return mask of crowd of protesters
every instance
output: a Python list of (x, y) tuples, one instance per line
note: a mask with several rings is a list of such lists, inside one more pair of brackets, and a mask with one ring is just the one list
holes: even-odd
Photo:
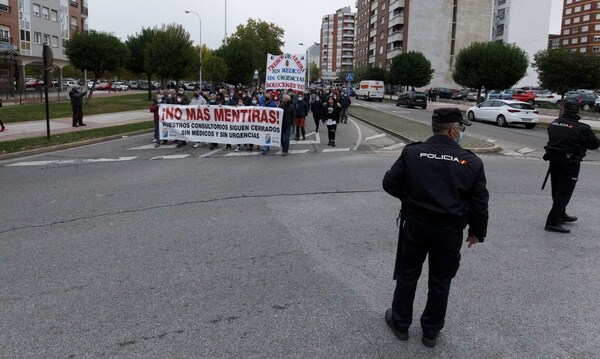
[[(252, 93), (245, 90), (233, 88), (229, 89), (223, 88), (213, 92), (203, 91), (196, 88), (190, 101), (184, 90), (180, 89), (158, 90), (150, 109), (154, 116), (154, 123), (155, 127), (153, 142), (157, 148), (161, 144), (167, 144), (166, 140), (160, 140), (159, 127), (159, 104), (199, 105), (218, 106), (257, 106), (283, 109), (282, 138), (281, 136), (282, 155), (287, 156), (292, 135), (295, 141), (306, 141), (306, 119), (312, 114), (316, 133), (318, 133), (320, 123), (324, 124), (327, 128), (328, 138), (328, 145), (335, 147), (335, 140), (338, 123), (347, 123), (348, 111), (351, 101), (347, 94), (343, 94), (336, 90), (312, 90), (305, 93), (291, 90), (285, 91), (265, 91), (259, 88)], [(252, 151), (258, 146), (259, 151), (261, 146), (235, 144), (226, 144), (224, 149), (228, 151), (233, 149), (236, 153), (243, 150)], [(175, 141), (177, 148), (187, 145), (186, 141), (179, 140)], [(266, 155), (269, 151), (269, 146), (262, 146), (262, 154)], [(220, 145), (215, 143), (208, 144), (211, 151)], [(197, 148), (204, 145), (196, 142), (193, 147)]]

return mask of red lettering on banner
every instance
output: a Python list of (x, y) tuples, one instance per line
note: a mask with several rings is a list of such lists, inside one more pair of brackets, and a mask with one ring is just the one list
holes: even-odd
[(219, 108), (214, 110), (214, 120), (218, 122), (224, 121), (224, 110), (223, 108)]
[(164, 120), (168, 120), (173, 119), (173, 108), (169, 107), (165, 108), (164, 109), (163, 118)]
[(268, 116), (267, 112), (264, 112), (264, 110), (261, 114), (260, 123), (267, 123), (269, 122), (268, 117)]
[(181, 108), (175, 108), (174, 111), (174, 116), (176, 120), (180, 120), (182, 119), (183, 111), (182, 112)]
[(278, 113), (275, 111), (271, 111), (273, 110), (269, 111), (269, 122), (272, 124), (277, 124), (279, 123), (278, 118)]
[(210, 121), (211, 118), (210, 113), (210, 109), (208, 108), (204, 108), (203, 111), (203, 120), (208, 121)]
[(283, 55), (280, 55), (280, 56), (276, 58), (274, 62), (268, 67), (268, 70), (271, 71), (276, 68), (279, 63), (280, 63), (283, 58)]
[[(188, 120), (195, 121), (200, 117), (201, 118), (201, 113), (199, 113), (199, 109), (195, 108), (186, 108), (186, 116)], [(199, 114), (200, 116), (198, 116)]]
[(234, 110), (232, 114), (232, 122), (240, 122), (240, 111), (242, 110)]
[(298, 56), (294, 55), (293, 58), (298, 68), (301, 72), (304, 72), (304, 67), (301, 62)]
[(253, 110), (252, 113), (252, 119), (251, 121), (255, 123), (260, 121), (260, 117), (261, 111), (259, 110)]

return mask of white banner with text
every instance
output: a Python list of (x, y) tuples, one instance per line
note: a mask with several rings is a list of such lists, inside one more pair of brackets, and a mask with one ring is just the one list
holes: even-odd
[(237, 107), (227, 106), (183, 106), (162, 104), (159, 110), (159, 129), (160, 139), (169, 141), (178, 140), (197, 142), (232, 144), (248, 144), (274, 146), (281, 147), (281, 131), (283, 110), (279, 108), (273, 108), (246, 106)]
[(267, 54), (267, 62), (265, 88), (267, 90), (286, 90), (291, 89), (295, 91), (300, 91), (304, 92), (305, 88), (306, 72), (306, 56), (302, 54), (297, 55), (291, 54), (285, 54), (277, 55)]

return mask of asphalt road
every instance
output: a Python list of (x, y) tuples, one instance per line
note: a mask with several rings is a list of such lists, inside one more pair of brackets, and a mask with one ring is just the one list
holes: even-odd
[(415, 321), (409, 342), (399, 342), (387, 328), (382, 316), (391, 303), (394, 284), (392, 279), (397, 233), (395, 221), (400, 202), (381, 191), (381, 179), (400, 153), (400, 142), (364, 125), (350, 123), (340, 128), (337, 152), (326, 152), (325, 131), (308, 137), (312, 143), (292, 144), (290, 156), (235, 154), (209, 151), (208, 147), (152, 148), (150, 134), (0, 163), (3, 193), (0, 214), (0, 358), (399, 358), (596, 357), (600, 351), (599, 249), (600, 225), (598, 217), (600, 165), (585, 163), (569, 211), (580, 218), (568, 236), (542, 230), (551, 202), (549, 191), (541, 192), (539, 188), (547, 164), (536, 158), (483, 154), (490, 193), (490, 224), (486, 243), (463, 249), (461, 268), (452, 288), (446, 326), (435, 350), (421, 345), (418, 318), (426, 297), (425, 280), (420, 282), (415, 303)]

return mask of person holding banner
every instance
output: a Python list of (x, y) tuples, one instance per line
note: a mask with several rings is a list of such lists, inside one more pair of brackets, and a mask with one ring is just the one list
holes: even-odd
[(329, 97), (326, 104), (324, 105), (322, 113), (322, 119), (323, 123), (327, 126), (328, 132), (329, 146), (335, 147), (335, 140), (337, 127), (340, 117), (340, 107), (335, 101), (334, 97)]
[(315, 97), (315, 101), (311, 104), (311, 110), (313, 117), (315, 125), (315, 132), (318, 133), (319, 129), (319, 124), (321, 120), (322, 116), (323, 107), (323, 103), (321, 99), (321, 95)]
[[(267, 93), (265, 97), (265, 106), (263, 107), (269, 107), (273, 108), (278, 107), (276, 100), (272, 99), (270, 94)], [(266, 155), (268, 152), (270, 148), (270, 146), (266, 145), (263, 146), (262, 155)]]

